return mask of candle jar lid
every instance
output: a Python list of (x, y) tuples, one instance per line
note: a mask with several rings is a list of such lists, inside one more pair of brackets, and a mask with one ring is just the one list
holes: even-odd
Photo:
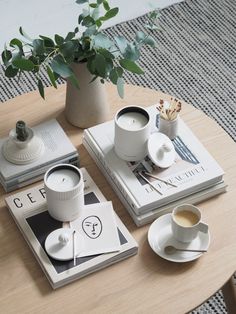
[(149, 138), (147, 146), (148, 146), (148, 154), (150, 158), (154, 164), (161, 168), (167, 168), (171, 166), (174, 162), (176, 155), (175, 149), (173, 144), (171, 140), (165, 135), (159, 132), (155, 133), (153, 133)]

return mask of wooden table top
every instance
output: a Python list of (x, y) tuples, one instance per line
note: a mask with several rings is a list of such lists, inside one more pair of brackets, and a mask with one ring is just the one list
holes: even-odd
[[(65, 86), (61, 86), (56, 90), (48, 88), (46, 94), (46, 101), (41, 99), (37, 91), (17, 97), (0, 105), (0, 137), (5, 137), (14, 126), (16, 121), (20, 119), (25, 120), (28, 125), (32, 126), (55, 117), (61, 124), (80, 154), (82, 166), (86, 167), (107, 199), (112, 201), (115, 210), (139, 244), (139, 251), (137, 255), (74, 282), (57, 290), (53, 291), (44, 274), (9, 213), (4, 203), (5, 193), (0, 189), (1, 196), (0, 201), (0, 303), (1, 313), (155, 313), (185, 313), (200, 305), (224, 285), (236, 269), (236, 204), (235, 200), (236, 190), (236, 146), (232, 139), (211, 119), (190, 105), (184, 103), (181, 116), (225, 171), (225, 180), (229, 185), (226, 193), (204, 202), (199, 205), (203, 212), (203, 220), (209, 224), (211, 239), (209, 251), (196, 261), (181, 264), (165, 261), (154, 253), (148, 245), (147, 236), (149, 225), (137, 228), (123, 206), (81, 143), (83, 131), (68, 124), (65, 120), (63, 112), (65, 93)], [(118, 98), (115, 86), (107, 85), (111, 110), (110, 118), (114, 117), (115, 112), (122, 106), (134, 104), (144, 106), (155, 104), (161, 97), (168, 100), (170, 96), (150, 89), (130, 85), (126, 86), (124, 101)]]

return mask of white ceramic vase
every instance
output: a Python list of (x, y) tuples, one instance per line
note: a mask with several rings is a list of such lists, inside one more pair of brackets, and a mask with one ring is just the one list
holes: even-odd
[(93, 79), (93, 75), (88, 71), (86, 63), (75, 63), (71, 66), (74, 72), (78, 79), (79, 85), (79, 91), (69, 80), (67, 81), (66, 98), (65, 115), (68, 122), (75, 126), (82, 128), (87, 128), (105, 121), (108, 119), (109, 109), (106, 92), (104, 84), (101, 83), (99, 78), (92, 82), (90, 81)]

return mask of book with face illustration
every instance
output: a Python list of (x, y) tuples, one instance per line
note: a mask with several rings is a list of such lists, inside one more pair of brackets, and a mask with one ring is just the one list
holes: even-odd
[[(57, 288), (77, 279), (85, 276), (89, 274), (137, 253), (138, 246), (134, 239), (122, 222), (116, 214), (110, 201), (107, 201), (95, 183), (86, 170), (82, 168), (84, 183), (84, 195), (85, 205), (79, 218), (69, 223), (58, 221), (51, 217), (47, 209), (45, 190), (42, 184), (7, 197), (6, 202), (10, 212), (39, 263), (53, 288)], [(66, 260), (53, 258), (47, 251), (45, 247), (46, 240), (51, 233), (61, 229), (68, 231), (70, 235), (72, 230), (76, 230), (82, 240), (83, 244), (81, 251), (76, 256), (75, 264), (73, 259)], [(58, 241), (53, 249), (57, 249), (60, 244)]]

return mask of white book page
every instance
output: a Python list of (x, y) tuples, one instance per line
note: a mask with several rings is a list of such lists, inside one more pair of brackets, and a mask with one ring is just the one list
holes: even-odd
[(70, 223), (70, 227), (74, 229), (79, 232), (79, 234), (83, 236), (84, 242), (84, 250), (77, 256), (81, 257), (86, 256), (117, 251), (121, 249), (120, 243), (118, 235), (117, 225), (115, 219), (113, 208), (111, 202), (102, 202), (104, 203), (93, 204), (85, 206), (79, 219), (75, 220)]

